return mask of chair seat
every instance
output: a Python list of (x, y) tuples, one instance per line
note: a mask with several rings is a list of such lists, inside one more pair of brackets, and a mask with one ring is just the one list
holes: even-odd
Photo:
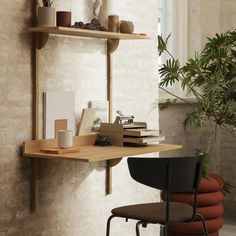
[[(164, 226), (166, 219), (166, 204), (163, 202), (159, 202), (157, 203), (152, 203), (140, 204), (124, 206), (116, 208), (115, 208), (111, 211), (113, 215), (120, 217), (122, 217), (136, 220), (140, 220), (151, 223), (156, 223), (163, 224)], [(190, 205), (182, 203), (172, 202), (170, 204), (170, 217), (169, 215), (170, 222), (182, 222), (191, 220), (193, 215), (193, 209)]]

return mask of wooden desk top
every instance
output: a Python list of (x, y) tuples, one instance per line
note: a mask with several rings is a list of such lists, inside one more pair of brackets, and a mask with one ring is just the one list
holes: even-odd
[(49, 154), (40, 152), (40, 148), (56, 147), (57, 143), (56, 139), (40, 140), (35, 140), (24, 142), (24, 147), (23, 156), (27, 157), (42, 158), (51, 159), (74, 160), (82, 161), (87, 162), (91, 162), (109, 160), (130, 156), (156, 152), (166, 151), (170, 150), (179, 149), (183, 147), (181, 145), (163, 144), (150, 145), (144, 146), (135, 147), (117, 146), (94, 146), (93, 144), (97, 136), (95, 135), (91, 135), (87, 136), (75, 136), (73, 142), (75, 146), (80, 146), (80, 152), (63, 154)]

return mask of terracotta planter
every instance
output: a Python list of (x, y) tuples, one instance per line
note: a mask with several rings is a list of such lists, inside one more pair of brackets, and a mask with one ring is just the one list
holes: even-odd
[(51, 7), (38, 7), (38, 26), (54, 27), (55, 25), (55, 8)]
[[(223, 195), (221, 191), (223, 187), (224, 183), (221, 177), (214, 174), (210, 174), (206, 177), (202, 178), (199, 185), (199, 189), (197, 205), (197, 212), (201, 214), (205, 217), (208, 230), (210, 236), (218, 236), (220, 228), (222, 228), (224, 223), (222, 217), (224, 209), (221, 203), (223, 199)], [(202, 225), (201, 225), (200, 221), (196, 221), (191, 223), (177, 223), (171, 224), (168, 228), (168, 235), (173, 236), (199, 236), (203, 235)], [(177, 202), (181, 202), (191, 204), (193, 203), (193, 193), (172, 193), (171, 196), (171, 201)], [(161, 196), (164, 201), (165, 199), (164, 194), (162, 191)]]

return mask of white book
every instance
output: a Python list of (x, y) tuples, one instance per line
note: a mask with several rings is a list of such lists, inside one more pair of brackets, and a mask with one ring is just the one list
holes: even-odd
[(149, 129), (124, 129), (123, 135), (130, 136), (140, 137), (147, 136), (159, 136), (159, 130)]
[(141, 138), (133, 137), (124, 137), (123, 140), (124, 144), (125, 142), (127, 143), (142, 144), (148, 144), (157, 142), (162, 141), (166, 140), (165, 139), (165, 137), (164, 136), (154, 137), (156, 136), (151, 136), (149, 137), (139, 137)]

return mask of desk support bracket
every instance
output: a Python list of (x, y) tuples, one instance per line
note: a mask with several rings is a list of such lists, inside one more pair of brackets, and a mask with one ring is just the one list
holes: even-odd
[(107, 161), (106, 170), (106, 195), (112, 194), (112, 167), (113, 167), (119, 163), (122, 159), (123, 158), (116, 158), (118, 159), (109, 160)]

